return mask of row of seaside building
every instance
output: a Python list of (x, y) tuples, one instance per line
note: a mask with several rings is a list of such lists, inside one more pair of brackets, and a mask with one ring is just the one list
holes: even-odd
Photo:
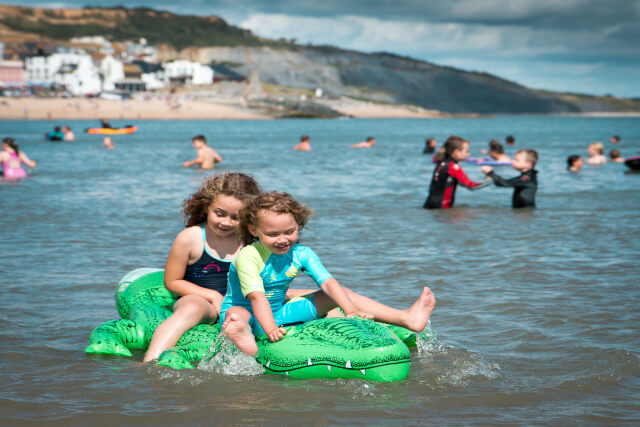
[[(223, 65), (205, 64), (184, 60), (157, 61), (155, 46), (147, 45), (145, 41), (125, 45), (125, 49), (114, 49), (113, 44), (101, 37), (71, 39), (71, 45), (56, 45), (47, 53), (40, 49), (21, 58), (3, 60), (3, 44), (0, 40), (0, 90), (34, 88), (47, 88), (66, 92), (74, 96), (88, 96), (107, 93), (151, 91), (164, 88), (195, 85), (208, 85), (221, 80), (245, 80), (244, 76), (238, 74)], [(75, 47), (85, 45), (91, 48)]]

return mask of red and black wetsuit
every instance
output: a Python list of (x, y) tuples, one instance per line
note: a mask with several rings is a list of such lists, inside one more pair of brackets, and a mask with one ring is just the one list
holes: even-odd
[(496, 186), (503, 187), (513, 187), (514, 191), (512, 201), (512, 207), (514, 208), (535, 207), (535, 196), (537, 189), (537, 171), (532, 169), (523, 173), (519, 176), (509, 179), (502, 178), (493, 171), (487, 175), (492, 178)]
[(490, 183), (477, 183), (470, 180), (456, 161), (448, 157), (437, 165), (434, 170), (428, 196), (423, 206), (426, 209), (436, 209), (441, 208), (446, 209), (453, 206), (455, 198), (455, 192), (458, 182), (471, 190), (475, 190), (486, 187)]

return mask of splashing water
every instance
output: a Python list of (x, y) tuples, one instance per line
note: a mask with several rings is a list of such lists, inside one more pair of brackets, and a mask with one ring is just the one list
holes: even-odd
[(205, 371), (218, 373), (225, 375), (242, 375), (249, 376), (260, 375), (264, 373), (264, 369), (254, 358), (243, 353), (232, 343), (226, 335), (220, 334), (213, 343), (208, 353), (198, 365), (198, 369)]

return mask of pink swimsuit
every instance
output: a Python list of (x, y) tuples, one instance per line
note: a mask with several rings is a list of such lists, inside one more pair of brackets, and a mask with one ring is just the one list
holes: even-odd
[(21, 161), (17, 154), (10, 152), (9, 154), (10, 158), (6, 161), (2, 163), (3, 171), (5, 179), (14, 179), (25, 178), (27, 175), (21, 164)]

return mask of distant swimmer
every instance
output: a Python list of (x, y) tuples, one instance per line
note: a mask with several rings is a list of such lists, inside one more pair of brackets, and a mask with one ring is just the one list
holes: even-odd
[(298, 151), (311, 151), (310, 138), (308, 135), (302, 135), (300, 139), (300, 142), (293, 147), (293, 150)]
[(612, 149), (609, 153), (610, 160), (613, 162), (625, 162), (625, 160), (621, 155), (620, 151), (616, 149)]
[(114, 149), (115, 147), (114, 145), (111, 137), (105, 137), (103, 140), (103, 144), (106, 149)]
[(620, 136), (616, 135), (615, 135), (610, 138), (610, 142), (611, 144), (615, 144), (619, 143), (621, 139)]
[(62, 132), (64, 136), (64, 141), (71, 141), (75, 140), (75, 136), (71, 129), (68, 125), (66, 125), (62, 127)]
[(573, 173), (577, 173), (581, 172), (583, 165), (583, 160), (581, 156), (575, 154), (573, 155), (568, 156), (567, 161), (567, 169), (568, 171)]
[(496, 140), (492, 140), (489, 144), (489, 148), (488, 152), (489, 156), (493, 158), (495, 161), (502, 162), (511, 162), (511, 158), (504, 153), (504, 149), (501, 143)]
[(367, 137), (366, 141), (354, 144), (351, 145), (351, 148), (372, 148), (375, 144), (376, 142), (374, 137)]
[(3, 138), (2, 145), (2, 151), (0, 151), (0, 164), (2, 164), (4, 179), (10, 180), (24, 178), (28, 175), (22, 166), (22, 163), (26, 164), (30, 169), (36, 167), (36, 161), (30, 159), (24, 152), (19, 150), (18, 146), (15, 142), (14, 138), (8, 138)]
[(436, 139), (432, 138), (428, 138), (425, 142), (425, 146), (423, 150), (423, 154), (431, 154), (435, 152), (437, 146), (437, 142)]
[(515, 137), (511, 135), (508, 135), (505, 139), (506, 144), (509, 145), (515, 145)]
[(213, 169), (215, 164), (223, 161), (222, 157), (214, 150), (206, 145), (207, 143), (206, 139), (204, 135), (197, 135), (192, 138), (192, 145), (197, 151), (197, 155), (196, 159), (189, 161), (183, 163), (183, 167), (187, 168), (195, 164), (199, 164), (201, 169)]
[(55, 126), (53, 131), (51, 131), (45, 134), (45, 138), (50, 141), (63, 141), (64, 139), (64, 134), (62, 131), (60, 126)]
[(594, 142), (588, 145), (588, 152), (589, 156), (586, 160), (586, 163), (593, 166), (600, 166), (606, 164), (606, 156), (604, 156), (604, 145), (600, 142)]

